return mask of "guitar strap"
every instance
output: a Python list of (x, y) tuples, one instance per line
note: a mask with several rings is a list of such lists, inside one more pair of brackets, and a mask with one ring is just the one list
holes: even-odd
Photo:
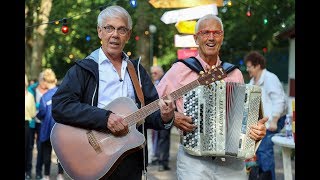
[(128, 70), (131, 78), (133, 82), (134, 87), (140, 102), (141, 102), (141, 107), (145, 105), (144, 102), (144, 98), (142, 90), (138, 80), (138, 78), (134, 68), (133, 64), (130, 60), (126, 61), (128, 62)]
[[(128, 71), (130, 75), (132, 81), (136, 92), (140, 102), (141, 102), (141, 106), (142, 108), (145, 104), (144, 101), (144, 97), (143, 92), (141, 88), (140, 84), (138, 80), (137, 74), (136, 74), (134, 66), (130, 59), (127, 61), (128, 67)], [(145, 147), (147, 146), (143, 146), (143, 161), (144, 167), (143, 174), (144, 179), (147, 180), (147, 178), (146, 163), (145, 165), (146, 160)], [(144, 120), (142, 120), (137, 123), (137, 126), (140, 126), (142, 123), (142, 131), (144, 136), (145, 136), (144, 131)]]

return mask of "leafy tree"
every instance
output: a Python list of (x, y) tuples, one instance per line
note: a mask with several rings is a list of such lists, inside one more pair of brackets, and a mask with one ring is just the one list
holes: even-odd
[[(232, 63), (239, 65), (245, 76), (247, 81), (248, 80), (243, 61), (243, 56), (251, 50), (257, 50), (266, 55), (267, 62), (267, 68), (279, 75), (280, 73), (281, 80), (285, 82), (287, 81), (288, 68), (288, 41), (278, 40), (275, 39), (275, 34), (295, 25), (295, 0), (282, 1), (272, 0), (264, 1), (260, 0), (250, 1), (251, 0), (243, 1), (238, 0), (236, 1), (232, 1), (232, 6), (226, 6), (219, 8), (219, 15), (223, 21), (225, 34), (224, 41), (221, 51), (221, 58)], [(251, 12), (251, 16), (249, 17), (245, 14), (249, 9)], [(263, 52), (263, 48), (267, 48), (267, 52)], [(264, 22), (265, 18), (268, 22)], [(284, 28), (283, 25), (287, 25)]]
[[(97, 24), (96, 19), (101, 9), (107, 6), (116, 4), (124, 7), (131, 14), (133, 21), (133, 30), (130, 38), (123, 52), (130, 53), (130, 58), (135, 59), (142, 57), (141, 61), (144, 67), (148, 70), (150, 63), (150, 32), (148, 35), (148, 30), (150, 23), (158, 27), (154, 37), (153, 55), (157, 57), (158, 62), (166, 71), (177, 57), (177, 52), (178, 48), (174, 47), (174, 35), (179, 34), (174, 25), (175, 24), (164, 24), (160, 19), (164, 12), (174, 10), (170, 9), (155, 8), (146, 1), (139, 0), (136, 8), (131, 7), (128, 0), (110, 0), (106, 1), (102, 0), (84, 1), (79, 0), (61, 1), (52, 1), (52, 5), (51, 11), (47, 11), (47, 20), (38, 18), (38, 14), (51, 6), (38, 8), (40, 4), (51, 0), (34, 1), (34, 0), (25, 1), (26, 5), (26, 27), (43, 22), (52, 22), (45, 25), (37, 26), (30, 28), (26, 28), (26, 68), (27, 72), (36, 72), (33, 74), (37, 74), (45, 67), (50, 67), (54, 69), (59, 79), (63, 77), (68, 69), (72, 66), (75, 60), (85, 58), (92, 51), (100, 46), (100, 40), (97, 35)], [(263, 48), (267, 48), (266, 56), (274, 62), (285, 64), (283, 59), (287, 57), (288, 51), (288, 41), (282, 41), (274, 39), (274, 34), (294, 25), (295, 17), (295, 0), (282, 1), (272, 0), (265, 1), (261, 0), (251, 0), (241, 1), (232, 1), (233, 6), (228, 6), (218, 7), (219, 15), (223, 20), (225, 37), (220, 56), (224, 60), (240, 65), (244, 72), (244, 66), (241, 61), (246, 53), (251, 50), (257, 50), (262, 51)], [(69, 31), (66, 35), (61, 32), (62, 18), (66, 18)], [(32, 51), (38, 47), (36, 59), (31, 58)], [(245, 16), (249, 6), (252, 13), (251, 17)], [(39, 35), (38, 29), (46, 30), (44, 34)], [(268, 20), (267, 24), (262, 23), (265, 16)], [(273, 68), (281, 67), (267, 63)], [(33, 66), (32, 62), (37, 62), (37, 66)], [(286, 24), (285, 28), (281, 27), (282, 23)], [(57, 25), (53, 22), (59, 21)], [(37, 46), (33, 45), (36, 41)], [(135, 39), (139, 36), (139, 40)]]

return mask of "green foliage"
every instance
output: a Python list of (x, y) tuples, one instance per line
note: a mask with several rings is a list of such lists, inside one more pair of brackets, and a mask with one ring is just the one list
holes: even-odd
[(158, 59), (159, 64), (158, 62), (158, 64), (162, 66), (164, 70), (165, 71), (166, 71), (170, 68), (172, 64), (177, 58), (177, 54), (174, 52), (169, 52), (159, 58)]
[[(281, 40), (276, 40), (274, 36), (277, 32), (281, 32), (295, 25), (295, 0), (281, 1), (276, 0), (260, 1), (249, 1), (243, 2), (238, 0), (233, 2), (233, 5), (219, 8), (219, 16), (222, 20), (224, 25), (224, 42), (221, 49), (220, 55), (221, 59), (235, 64), (239, 66), (241, 71), (243, 72), (245, 81), (249, 81), (248, 73), (246, 72), (245, 65), (240, 63), (245, 55), (247, 53), (251, 50), (256, 50), (264, 54), (267, 60), (267, 69), (278, 75), (281, 82), (288, 82), (288, 48), (289, 44), (287, 39)], [(252, 15), (249, 17), (245, 16), (248, 9), (248, 5), (250, 5)], [(264, 47), (268, 49), (268, 53), (261, 52)], [(263, 19), (268, 18), (268, 23), (265, 25)], [(281, 26), (283, 23), (287, 24), (285, 28)]]
[[(219, 8), (219, 14), (224, 24), (224, 29), (225, 33), (224, 44), (221, 51), (230, 51), (231, 48), (233, 51), (250, 50), (259, 50), (266, 46), (270, 50), (281, 45), (280, 47), (286, 46), (289, 44), (279, 44), (279, 42), (274, 40), (274, 35), (276, 32), (286, 30), (281, 26), (283, 22), (288, 27), (294, 26), (295, 16), (295, 0), (281, 1), (276, 0), (260, 1), (247, 1), (244, 3), (238, 0), (233, 2), (233, 6), (226, 6), (222, 8)], [(248, 8), (249, 4), (252, 13), (251, 17), (246, 17), (246, 12)], [(266, 24), (263, 23), (264, 18), (268, 18), (268, 23)]]
[[(160, 19), (163, 13), (175, 9), (157, 9), (152, 6), (146, 1), (138, 1), (138, 6), (143, 6), (143, 8), (132, 8), (129, 4), (129, 0), (117, 1), (110, 1), (97, 0), (89, 1), (71, 0), (69, 1), (53, 1), (52, 9), (49, 17), (50, 21), (59, 20), (63, 18), (68, 18), (69, 33), (65, 35), (61, 31), (61, 22), (57, 26), (53, 23), (48, 25), (45, 37), (45, 50), (43, 56), (43, 67), (53, 67), (59, 79), (63, 77), (68, 69), (73, 65), (75, 60), (85, 58), (92, 51), (101, 46), (100, 41), (97, 35), (96, 22), (97, 17), (100, 11), (99, 7), (116, 4), (124, 7), (131, 14), (133, 21), (133, 31), (131, 37), (124, 50), (132, 52), (132, 58), (138, 57), (137, 42), (134, 36), (138, 36), (149, 39), (145, 32), (150, 24), (154, 24), (157, 28), (154, 38), (153, 52), (158, 59), (158, 64), (161, 64), (166, 71), (177, 57), (177, 49), (174, 45), (174, 35), (179, 34), (174, 25), (175, 24), (164, 24)], [(224, 40), (220, 54), (222, 60), (226, 60), (239, 64), (239, 60), (250, 50), (262, 50), (262, 48), (267, 47), (270, 54), (273, 52), (281, 52), (281, 55), (274, 55), (275, 58), (282, 59), (288, 54), (287, 50), (288, 44), (288, 40), (275, 40), (274, 34), (295, 25), (295, 0), (282, 1), (276, 0), (261, 1), (263, 0), (251, 1), (238, 1), (232, 1), (232, 6), (218, 7), (219, 14), (224, 24), (224, 31), (225, 35)], [(26, 20), (26, 24), (36, 24), (32, 12), (37, 11), (40, 1), (31, 0), (25, 2), (29, 9)], [(250, 18), (246, 16), (247, 4), (250, 4), (252, 14)], [(144, 45), (144, 51), (149, 53), (149, 45)], [(32, 34), (32, 28), (28, 28), (26, 32)], [(264, 18), (268, 18), (268, 24), (263, 23)], [(90, 41), (86, 41), (87, 34), (91, 37)], [(280, 27), (282, 23), (286, 24), (285, 28)], [(145, 21), (143, 25), (141, 27), (141, 21)], [(275, 67), (271, 63), (269, 67)], [(73, 54), (73, 58), (68, 57)]]

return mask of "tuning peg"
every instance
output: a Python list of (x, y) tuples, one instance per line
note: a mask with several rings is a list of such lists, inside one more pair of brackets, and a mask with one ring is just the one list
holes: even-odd
[(202, 75), (204, 74), (204, 71), (201, 71), (199, 72), (201, 76)]
[(213, 70), (215, 67), (215, 65), (213, 65), (212, 68)]
[(212, 78), (212, 81), (215, 81), (215, 78)]

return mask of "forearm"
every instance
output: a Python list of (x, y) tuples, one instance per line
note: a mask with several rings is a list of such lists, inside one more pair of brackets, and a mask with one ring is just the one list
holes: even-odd
[(110, 114), (110, 111), (109, 111), (92, 106), (87, 104), (82, 103), (78, 103), (54, 102), (52, 108), (52, 115), (56, 122), (73, 126), (90, 129), (101, 130), (105, 130), (107, 125), (107, 120)]
[(146, 128), (151, 129), (157, 130), (161, 130), (165, 129), (164, 123), (165, 124), (162, 119), (160, 114), (160, 110), (157, 110), (157, 111), (148, 116), (145, 120), (145, 124)]
[(277, 123), (280, 118), (280, 116), (272, 116), (271, 122), (272, 121), (275, 123)]

